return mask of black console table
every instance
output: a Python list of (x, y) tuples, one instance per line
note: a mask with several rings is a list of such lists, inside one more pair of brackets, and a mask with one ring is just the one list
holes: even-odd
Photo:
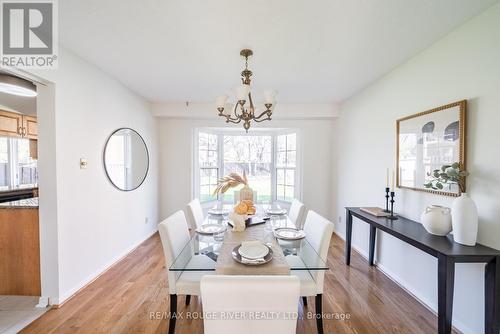
[(500, 302), (500, 251), (495, 249), (478, 244), (474, 246), (465, 246), (454, 242), (451, 236), (444, 237), (428, 234), (420, 223), (401, 217), (397, 220), (390, 220), (384, 217), (376, 217), (362, 211), (356, 207), (347, 207), (346, 212), (346, 232), (345, 255), (346, 264), (350, 265), (353, 216), (365, 222), (370, 225), (369, 264), (374, 265), (374, 257), (376, 230), (379, 229), (437, 258), (438, 262), (438, 334), (451, 333), (452, 325), (452, 315), (455, 263), (486, 263), (485, 274), (485, 334), (498, 334), (500, 328), (499, 324)]

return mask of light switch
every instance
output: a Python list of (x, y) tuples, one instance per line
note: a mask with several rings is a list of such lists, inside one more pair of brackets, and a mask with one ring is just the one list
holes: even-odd
[(80, 169), (87, 169), (87, 159), (84, 158), (80, 158)]

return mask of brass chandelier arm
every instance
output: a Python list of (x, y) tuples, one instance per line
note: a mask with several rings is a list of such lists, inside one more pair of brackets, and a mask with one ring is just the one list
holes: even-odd
[(237, 119), (237, 120), (232, 119), (229, 117), (227, 117), (226, 122), (230, 122), (234, 124), (237, 124), (241, 122), (241, 119)]
[(232, 114), (226, 114), (220, 113), (219, 116), (224, 117), (226, 118), (226, 122), (230, 122), (236, 124), (237, 124), (241, 122), (241, 118), (238, 117), (234, 118), (230, 115)]
[(268, 116), (265, 118), (260, 119), (260, 116), (259, 118), (255, 118), (253, 119), (254, 121), (259, 123), (264, 121), (271, 120), (271, 118), (272, 117)]
[(241, 122), (241, 118), (235, 118), (231, 117), (231, 115), (224, 114), (220, 116), (224, 116), (228, 122), (231, 122), (236, 124), (240, 122)]
[[(265, 120), (270, 119), (271, 114), (272, 116), (272, 111), (268, 109), (268, 110), (263, 111), (263, 112), (259, 115), (255, 117), (254, 115), (254, 120), (258, 122), (259, 122), (259, 118), (260, 119), (265, 115), (267, 115), (267, 118), (262, 120)], [(262, 121), (261, 119), (260, 121)]]

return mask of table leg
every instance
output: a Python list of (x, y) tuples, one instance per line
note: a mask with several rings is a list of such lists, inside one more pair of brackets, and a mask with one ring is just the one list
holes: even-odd
[(370, 225), (370, 235), (369, 254), (369, 265), (372, 266), (374, 265), (374, 255), (375, 247), (376, 231), (376, 227), (372, 225)]
[(450, 334), (452, 326), (452, 316), (453, 298), (454, 284), (455, 264), (453, 259), (441, 254), (438, 257), (438, 334)]
[(500, 257), (496, 257), (486, 265), (485, 274), (485, 334), (498, 334), (500, 327), (499, 321), (500, 305)]
[(346, 232), (345, 253), (345, 257), (346, 265), (350, 266), (351, 249), (352, 229), (352, 216), (351, 212), (347, 209), (346, 216)]

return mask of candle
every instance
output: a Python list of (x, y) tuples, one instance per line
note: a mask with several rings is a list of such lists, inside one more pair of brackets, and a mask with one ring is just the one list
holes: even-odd
[(389, 188), (389, 168), (387, 168), (386, 173), (386, 188)]
[(391, 191), (395, 192), (394, 191), (395, 183), (395, 172), (393, 169), (392, 178)]

